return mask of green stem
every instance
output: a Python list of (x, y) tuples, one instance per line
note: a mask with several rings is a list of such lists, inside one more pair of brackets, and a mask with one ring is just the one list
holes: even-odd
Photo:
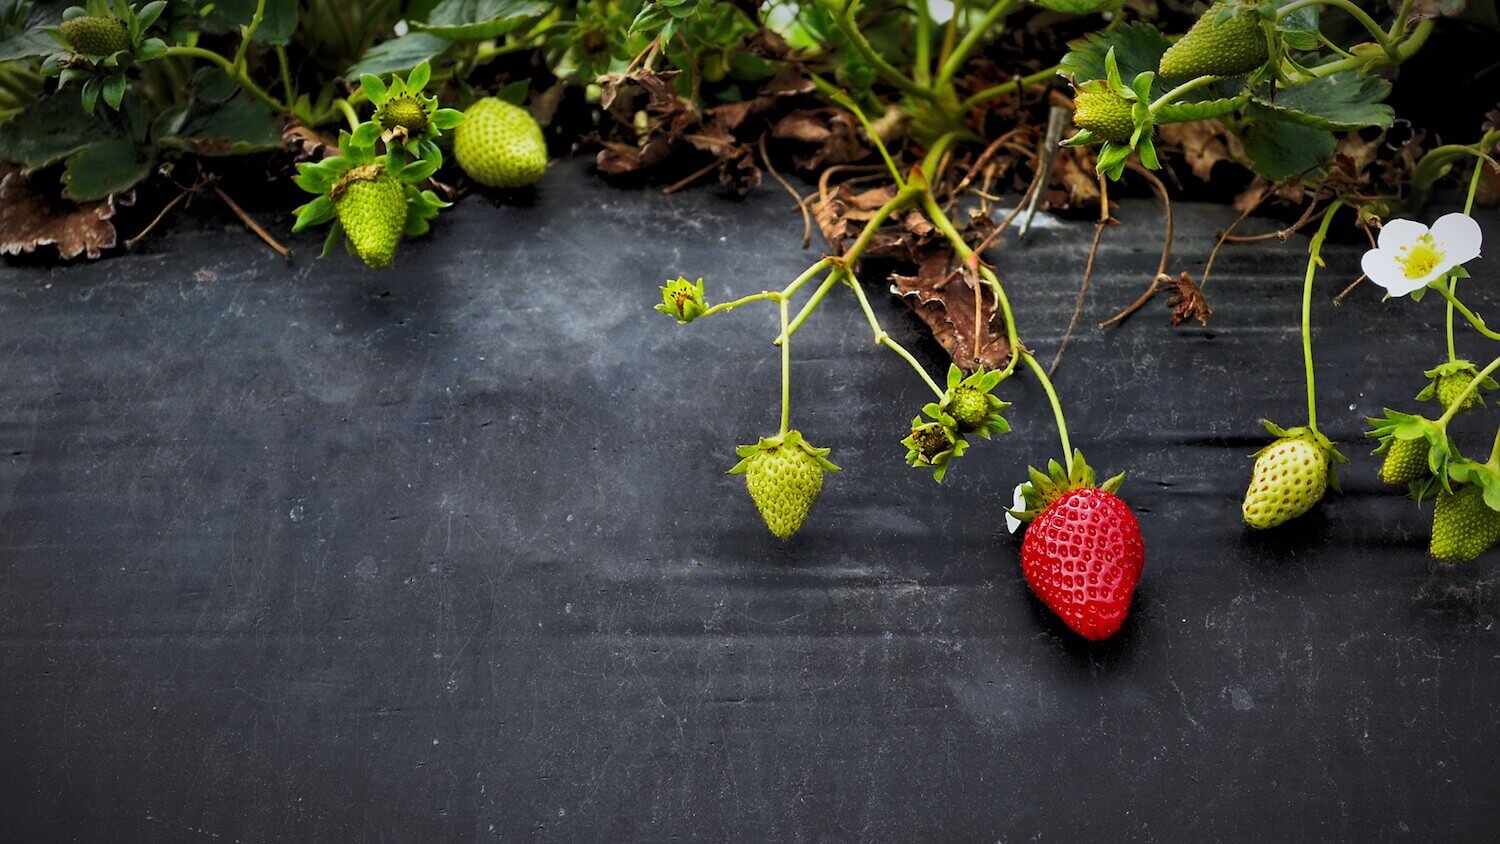
[(255, 83), (242, 69), (236, 68), (231, 61), (211, 51), (196, 47), (179, 45), (168, 47), (163, 56), (181, 56), (202, 59), (218, 65), (232, 79), (254, 98), (278, 111), (284, 112), (289, 110), (286, 105), (272, 96)]
[(919, 375), (940, 401), (944, 397), (944, 392), (911, 353), (890, 337), (880, 324), (857, 278), (851, 275), (849, 279), (852, 288), (872, 330), (875, 344), (889, 348), (905, 360)]
[(1445, 428), (1470, 396), (1478, 389), (1480, 384), (1497, 369), (1500, 369), (1500, 357), (1498, 357), (1473, 377), (1462, 393), (1446, 408), (1444, 414), (1434, 423), (1441, 428)]
[(1342, 201), (1334, 200), (1325, 211), (1320, 225), (1309, 245), (1309, 257), (1304, 284), (1301, 321), (1301, 328), (1305, 370), (1308, 413), (1308, 428), (1318, 433), (1314, 363), (1311, 338), (1311, 323), (1310, 319), (1313, 283), (1317, 268), (1323, 264), (1320, 253), (1336, 211), (1342, 206)]
[(1277, 11), (1277, 19), (1280, 20), (1300, 9), (1317, 5), (1324, 5), (1338, 8), (1355, 18), (1361, 25), (1365, 27), (1392, 60), (1397, 60), (1396, 46), (1390, 35), (1365, 11), (1349, 0), (1296, 0)]
[(244, 72), (247, 53), (256, 31), (263, 20), (266, 0), (258, 0), (255, 10), (249, 23), (241, 28), (241, 42), (236, 52), (233, 62), (234, 67), (240, 71)]
[(284, 47), (278, 45), (275, 49), (279, 67), (284, 96), (287, 102), (295, 102), (297, 98), (294, 86), (291, 77), (287, 53)]
[(829, 95), (837, 103), (855, 115), (865, 130), (866, 134), (875, 145), (885, 164), (897, 185), (898, 189), (905, 187), (905, 182), (900, 171), (889, 152), (883, 141), (876, 132), (867, 117), (855, 102), (843, 90)]
[(929, 85), (931, 78), (931, 21), (927, 4), (923, 2), (916, 4), (916, 15), (915, 54), (913, 66), (913, 80), (920, 85)]
[(1449, 293), (1446, 287), (1439, 282), (1431, 287), (1451, 303), (1451, 304), (1471, 325), (1474, 329), (1487, 338), (1494, 340), (1500, 340), (1500, 334), (1488, 328), (1484, 320), (1465, 305), (1455, 296)]
[[(789, 340), (781, 344), (782, 368), (782, 407), (780, 425), (780, 435), (784, 436), (789, 429), (790, 413), (790, 344)], [(777, 295), (782, 336), (786, 336), (788, 328), (788, 304), (786, 296)]]
[(748, 295), (732, 301), (717, 304), (706, 309), (698, 318), (703, 318), (731, 310), (737, 307), (754, 302), (768, 300), (778, 300), (783, 298), (782, 293), (775, 291), (765, 291)]
[[(1446, 314), (1446, 332), (1448, 356), (1449, 363), (1457, 360), (1454, 336), (1454, 303), (1456, 299), (1456, 288), (1458, 281), (1458, 274), (1454, 272), (1449, 274)], [(1464, 208), (1465, 215), (1471, 215), (1476, 196), (1480, 177), (1486, 162), (1482, 150), (1475, 150), (1479, 157), (1475, 164), (1475, 168), (1471, 178)]]
[(1029, 352), (1023, 352), (1022, 356), (1037, 378), (1047, 396), (1052, 409), (1064, 457), (1064, 464), (1070, 475), (1073, 467), (1073, 453), (1064, 416), (1058, 396), (1046, 372)]
[(835, 25), (860, 55), (880, 77), (910, 96), (931, 101), (936, 99), (936, 93), (930, 88), (919, 84), (907, 77), (878, 54), (860, 32), (849, 17), (855, 3), (851, 2), (842, 10), (830, 8), (827, 2), (821, 4), (828, 13)]
[[(1360, 70), (1373, 64), (1370, 57), (1357, 55), (1352, 58), (1341, 59), (1311, 68), (1308, 74), (1300, 74), (1294, 84), (1303, 84), (1348, 70)], [(1394, 63), (1400, 63), (1410, 58), (1419, 51), (1432, 32), (1434, 22), (1429, 19), (1418, 24), (1407, 38), (1395, 45), (1393, 51), (1388, 57)]]
[(1171, 103), (1181, 96), (1191, 91), (1216, 81), (1220, 77), (1208, 76), (1201, 76), (1180, 85), (1164, 94), (1149, 105), (1150, 111), (1154, 114), (1162, 107)]
[(1497, 429), (1496, 436), (1492, 445), (1492, 451), (1486, 465), (1493, 469), (1500, 469), (1500, 429)]
[(773, 342), (779, 345), (788, 337), (794, 335), (840, 279), (842, 275), (839, 270), (834, 270), (815, 291), (799, 311), (786, 330)]
[(984, 14), (976, 25), (969, 30), (946, 59), (940, 69), (934, 85), (934, 89), (941, 90), (951, 85), (951, 81), (970, 53), (996, 21), (1014, 9), (1017, 4), (1016, 0), (997, 0)]
[(960, 105), (960, 112), (966, 113), (976, 106), (990, 100), (1016, 92), (1023, 88), (1045, 81), (1057, 74), (1061, 65), (1055, 65), (1032, 74), (1014, 79), (1004, 83), (984, 89), (966, 98)]
[(359, 116), (348, 101), (342, 98), (334, 100), (333, 106), (343, 115), (350, 126), (351, 131), (357, 129), (361, 123)]

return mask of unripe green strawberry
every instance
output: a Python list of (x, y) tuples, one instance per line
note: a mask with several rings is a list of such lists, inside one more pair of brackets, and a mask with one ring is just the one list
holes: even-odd
[(410, 94), (400, 94), (389, 99), (376, 111), (375, 117), (381, 128), (388, 131), (399, 128), (404, 130), (408, 136), (419, 136), (426, 132), (430, 121), (427, 111), (418, 99)]
[(407, 202), (404, 185), (396, 176), (386, 171), (382, 163), (378, 162), (353, 168), (341, 178), (330, 193), (339, 221), (356, 253), (371, 269), (383, 269), (391, 264), (396, 247), (404, 233), (407, 216)]
[(534, 184), (544, 176), (547, 163), (547, 151), (540, 126), (527, 110), (493, 97), (480, 100), (468, 108), (464, 121), (454, 131), (454, 154), (462, 169), (477, 182), (491, 187), (514, 188)]
[(1442, 562), (1461, 562), (1473, 560), (1490, 548), (1500, 539), (1500, 514), (1485, 504), (1483, 487), (1475, 485), (1455, 486), (1452, 492), (1444, 491), (1439, 493), (1435, 509), (1430, 548), (1431, 557)]
[(83, 15), (64, 21), (59, 25), (58, 32), (75, 53), (93, 56), (107, 56), (130, 47), (129, 28), (126, 20), (108, 15)]
[(1383, 482), (1394, 485), (1405, 484), (1418, 479), (1430, 471), (1428, 460), (1430, 448), (1428, 441), (1422, 438), (1408, 439), (1393, 438), (1380, 469), (1380, 477)]
[(1265, 529), (1280, 525), (1307, 512), (1322, 499), (1328, 484), (1333, 453), (1331, 446), (1325, 447), (1308, 428), (1298, 428), (1284, 432), (1280, 439), (1258, 453), (1254, 466), (1251, 482), (1242, 506), (1243, 520), (1252, 528)]
[[(1436, 396), (1441, 406), (1446, 409), (1459, 399), (1473, 379), (1474, 373), (1457, 372), (1440, 376), (1436, 384)], [(1459, 406), (1457, 412), (1467, 412), (1481, 405), (1483, 401), (1478, 388), (1467, 396)]]
[(1076, 90), (1074, 98), (1075, 111), (1074, 120), (1076, 125), (1091, 132), (1102, 140), (1123, 143), (1128, 142), (1135, 130), (1132, 114), (1132, 104), (1102, 83), (1084, 85)]
[(1183, 37), (1165, 51), (1160, 62), (1160, 72), (1163, 77), (1189, 79), (1201, 76), (1229, 77), (1248, 73), (1264, 65), (1269, 57), (1266, 39), (1257, 16), (1247, 11), (1239, 11), (1223, 20), (1216, 20), (1226, 4), (1216, 4), (1208, 9)]
[(737, 452), (742, 459), (729, 473), (745, 475), (747, 488), (756, 507), (771, 532), (779, 538), (786, 539), (795, 534), (807, 517), (811, 507), (821, 490), (825, 470), (838, 470), (825, 456), (829, 450), (816, 448), (805, 442), (800, 432), (793, 430), (777, 437), (764, 438), (756, 445), (741, 446)]
[(962, 432), (972, 432), (981, 427), (989, 417), (991, 409), (986, 393), (974, 387), (961, 386), (953, 388), (946, 411), (957, 421), (957, 428)]

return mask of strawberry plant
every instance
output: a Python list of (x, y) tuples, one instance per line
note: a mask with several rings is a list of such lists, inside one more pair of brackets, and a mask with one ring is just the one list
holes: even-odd
[[(797, 276), (746, 296), (716, 301), (725, 281), (673, 266), (655, 309), (684, 325), (764, 302), (777, 312), (781, 386), (779, 425), (740, 433), (733, 472), (744, 477), (751, 505), (777, 538), (818, 527), (814, 506), (835, 465), (822, 433), (793, 426), (792, 352), (797, 333), (832, 295), (852, 298), (875, 345), (896, 356), (932, 396), (901, 416), (890, 454), (939, 483), (1009, 432), (1015, 378), (1035, 382), (1056, 431), (1057, 453), (1030, 472), (1011, 508), (993, 514), (1025, 532), (1019, 566), (1037, 597), (1079, 636), (1104, 639), (1121, 628), (1144, 565), (1144, 540), (1116, 477), (1100, 484), (1073, 440), (1056, 371), (1078, 316), (1046, 362), (1035, 319), (1017, 311), (988, 255), (1043, 211), (1092, 217), (1094, 239), (1081, 271), (1079, 310), (1119, 196), (1156, 195), (1166, 207), (1161, 265), (1138, 300), (1100, 327), (1118, 325), (1166, 290), (1174, 324), (1213, 317), (1205, 291), (1215, 258), (1228, 243), (1265, 238), (1225, 231), (1196, 279), (1172, 265), (1172, 196), (1225, 201), (1289, 218), (1277, 236), (1312, 230), (1299, 306), (1307, 419), (1264, 421), (1271, 441), (1255, 455), (1240, 515), (1252, 530), (1294, 525), (1335, 487), (1343, 455), (1319, 426), (1312, 320), (1320, 273), (1354, 274), (1353, 268), (1324, 268), (1323, 247), (1332, 237), (1370, 235), (1362, 277), (1391, 297), (1444, 303), (1447, 355), (1423, 375), (1431, 416), (1394, 408), (1372, 423), (1383, 480), (1434, 506), (1433, 557), (1471, 559), (1490, 547), (1500, 507), (1500, 463), (1466, 459), (1448, 428), (1458, 414), (1480, 415), (1500, 360), (1483, 368), (1456, 353), (1455, 325), (1500, 339), (1462, 297), (1463, 265), (1478, 255), (1482, 236), (1472, 215), (1500, 138), (1500, 116), (1462, 110), (1442, 126), (1420, 127), (1422, 74), (1440, 70), (1478, 92), (1492, 79), (1481, 48), (1497, 35), (1492, 2), (1362, 4), (1348, 0), (1219, 0), (1206, 4), (1123, 5), (1109, 0), (380, 0), (162, 0), (0, 1), (0, 186), (16, 200), (0, 208), (5, 251), (34, 250), (74, 218), (90, 221), (65, 254), (107, 255), (121, 208), (139, 191), (137, 243), (192, 196), (211, 190), (273, 248), (290, 255), (229, 192), (273, 193), (288, 182), (311, 196), (293, 211), (292, 231), (328, 225), (323, 254), (340, 244), (373, 270), (400, 264), (404, 239), (442, 232), (438, 214), (465, 193), (546, 190), (549, 158), (588, 152), (602, 178), (675, 192), (710, 179), (741, 195), (771, 180), (795, 196), (806, 248), (820, 234), (827, 247)], [(926, 327), (947, 361), (935, 369), (889, 334), (869, 291), (888, 288)], [(1466, 176), (1464, 211), (1414, 222)]]

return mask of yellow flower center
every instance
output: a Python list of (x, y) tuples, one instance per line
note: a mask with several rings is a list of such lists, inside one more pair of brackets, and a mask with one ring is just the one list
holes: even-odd
[(1424, 234), (1413, 244), (1404, 250), (1398, 259), (1407, 278), (1418, 279), (1426, 277), (1443, 261), (1444, 253), (1430, 234)]

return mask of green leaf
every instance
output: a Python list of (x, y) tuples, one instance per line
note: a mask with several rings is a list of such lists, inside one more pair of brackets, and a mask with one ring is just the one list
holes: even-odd
[(1068, 43), (1069, 51), (1060, 64), (1059, 73), (1076, 84), (1086, 81), (1107, 79), (1106, 57), (1113, 48), (1121, 78), (1132, 79), (1142, 72), (1155, 72), (1158, 68), (1161, 56), (1171, 44), (1170, 40), (1153, 26), (1141, 22), (1121, 26), (1111, 31), (1097, 32)]
[(281, 145), (281, 124), (279, 118), (267, 107), (239, 90), (219, 68), (203, 68), (195, 75), (188, 102), (162, 113), (153, 124), (151, 133), (158, 144), (207, 156), (238, 155), (274, 149)]
[(379, 76), (391, 73), (407, 71), (424, 61), (431, 61), (453, 45), (451, 40), (426, 32), (414, 32), (376, 45), (367, 50), (357, 63), (344, 73), (345, 78), (356, 79), (367, 73)]
[(53, 35), (43, 27), (55, 26), (62, 19), (56, 7), (61, 4), (38, 4), (32, 5), (11, 0), (0, 0), (0, 62), (24, 58), (50, 55), (58, 50)]
[(1118, 5), (1117, 0), (1035, 0), (1036, 4), (1052, 11), (1067, 14), (1087, 14)]
[(95, 200), (130, 189), (149, 175), (153, 161), (151, 152), (129, 141), (121, 139), (104, 141), (85, 147), (69, 158), (62, 176), (64, 195), (76, 201)]
[(430, 63), (424, 61), (416, 66), (410, 73), (405, 81), (405, 87), (408, 92), (414, 94), (420, 93), (425, 87), (430, 79), (431, 72)]
[(1245, 151), (1258, 173), (1274, 181), (1281, 180), (1327, 162), (1333, 155), (1336, 139), (1330, 131), (1311, 127), (1278, 119), (1274, 114), (1267, 112), (1258, 115), (1241, 130), (1240, 135)]
[(412, 28), (455, 41), (484, 40), (500, 36), (551, 10), (553, 4), (536, 0), (444, 0), (428, 16), (426, 21), (411, 21)]
[(529, 84), (527, 80), (516, 80), (496, 92), (495, 96), (503, 101), (519, 106), (524, 104), (529, 91)]
[(404, 181), (410, 183), (418, 183), (430, 178), (440, 165), (440, 161), (419, 160), (406, 165), (400, 173), (400, 178)]
[[(1320, 43), (1317, 34), (1319, 30), (1319, 5), (1310, 5), (1299, 9), (1279, 19), (1276, 26), (1286, 44), (1294, 49), (1306, 51), (1317, 49)], [(1278, 9), (1291, 4), (1294, 0), (1275, 0), (1275, 4)]]
[(1259, 108), (1275, 113), (1278, 119), (1317, 128), (1334, 130), (1361, 129), (1373, 126), (1390, 126), (1393, 121), (1393, 109), (1382, 102), (1391, 90), (1391, 84), (1375, 76), (1361, 77), (1353, 72), (1334, 74), (1300, 86), (1276, 90), (1274, 102), (1269, 97), (1269, 92), (1258, 92), (1253, 101)]

